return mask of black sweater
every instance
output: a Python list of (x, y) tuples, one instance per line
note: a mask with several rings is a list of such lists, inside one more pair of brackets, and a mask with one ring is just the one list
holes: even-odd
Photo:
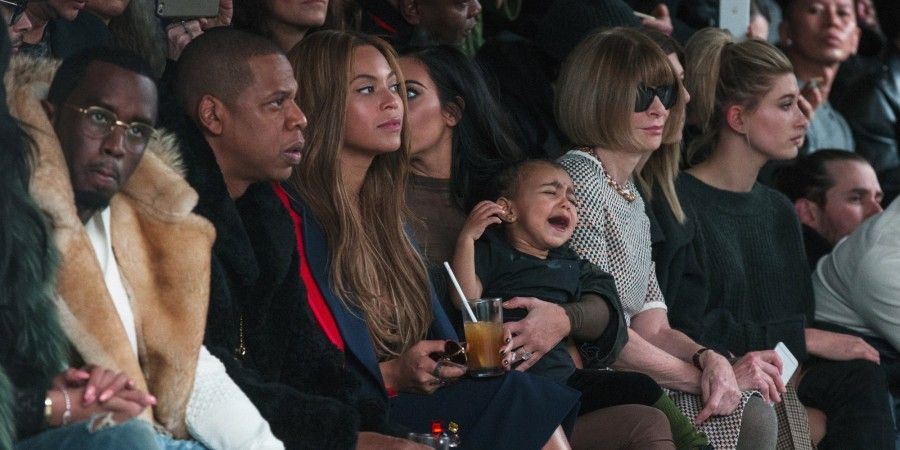
[(757, 183), (750, 192), (740, 193), (716, 189), (683, 172), (676, 181), (676, 190), (687, 217), (686, 224), (678, 224), (664, 201), (653, 202), (653, 210), (667, 239), (654, 245), (654, 259), (657, 264), (657, 272), (669, 310), (669, 319), (673, 327), (682, 330), (700, 343), (739, 355), (752, 351), (772, 348), (782, 340), (801, 361), (807, 356), (803, 329), (812, 318), (814, 306), (809, 269), (804, 252), (800, 226), (791, 203), (780, 193)]

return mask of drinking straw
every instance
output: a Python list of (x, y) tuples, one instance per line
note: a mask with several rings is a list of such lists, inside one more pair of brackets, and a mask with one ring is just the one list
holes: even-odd
[(445, 261), (443, 264), (448, 273), (453, 284), (459, 296), (462, 301), (462, 303), (472, 322), (478, 322), (467, 300), (455, 275), (448, 262)]

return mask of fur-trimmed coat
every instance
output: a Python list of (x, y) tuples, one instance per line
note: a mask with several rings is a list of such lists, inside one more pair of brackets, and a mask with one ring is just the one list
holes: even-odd
[(10, 68), (10, 105), (13, 115), (23, 122), (38, 148), (37, 163), (31, 185), (31, 193), (48, 218), (61, 259), (57, 282), (59, 315), (65, 332), (82, 361), (127, 373), (136, 382), (137, 388), (152, 394), (159, 400), (156, 407), (145, 410), (143, 418), (154, 421), (179, 438), (189, 438), (185, 423), (185, 409), (192, 390), (199, 349), (202, 343), (209, 296), (210, 253), (215, 236), (214, 229), (207, 221), (191, 212), (197, 201), (197, 195), (180, 174), (177, 148), (171, 137), (152, 141), (136, 170), (110, 204), (112, 246), (134, 314), (138, 352), (135, 356), (105, 284), (103, 274), (85, 229), (78, 217), (65, 159), (51, 125), (39, 102), (45, 96), (56, 68), (55, 62), (18, 58)]

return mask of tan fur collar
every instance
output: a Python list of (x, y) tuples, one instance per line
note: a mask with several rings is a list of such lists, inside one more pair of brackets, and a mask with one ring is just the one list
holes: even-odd
[(49, 218), (62, 259), (57, 285), (61, 320), (66, 333), (84, 361), (125, 372), (137, 382), (139, 388), (154, 394), (159, 400), (152, 417), (178, 438), (188, 437), (184, 419), (204, 330), (209, 294), (210, 253), (215, 231), (207, 221), (191, 212), (197, 201), (197, 193), (184, 181), (174, 138), (168, 137), (152, 142), (132, 176), (110, 205), (113, 250), (131, 301), (138, 337), (138, 359), (133, 353), (106, 286), (90, 241), (78, 217), (65, 160), (51, 125), (39, 102), (46, 94), (58, 63), (15, 57), (8, 73), (9, 101), (12, 114), (21, 121), (38, 148), (37, 162), (31, 184), (32, 195)]

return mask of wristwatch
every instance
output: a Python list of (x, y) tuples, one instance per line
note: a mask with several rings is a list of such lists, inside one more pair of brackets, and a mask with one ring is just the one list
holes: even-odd
[(698, 370), (703, 371), (703, 368), (700, 362), (700, 358), (703, 353), (712, 349), (704, 347), (695, 352), (692, 356), (692, 362), (693, 364)]

